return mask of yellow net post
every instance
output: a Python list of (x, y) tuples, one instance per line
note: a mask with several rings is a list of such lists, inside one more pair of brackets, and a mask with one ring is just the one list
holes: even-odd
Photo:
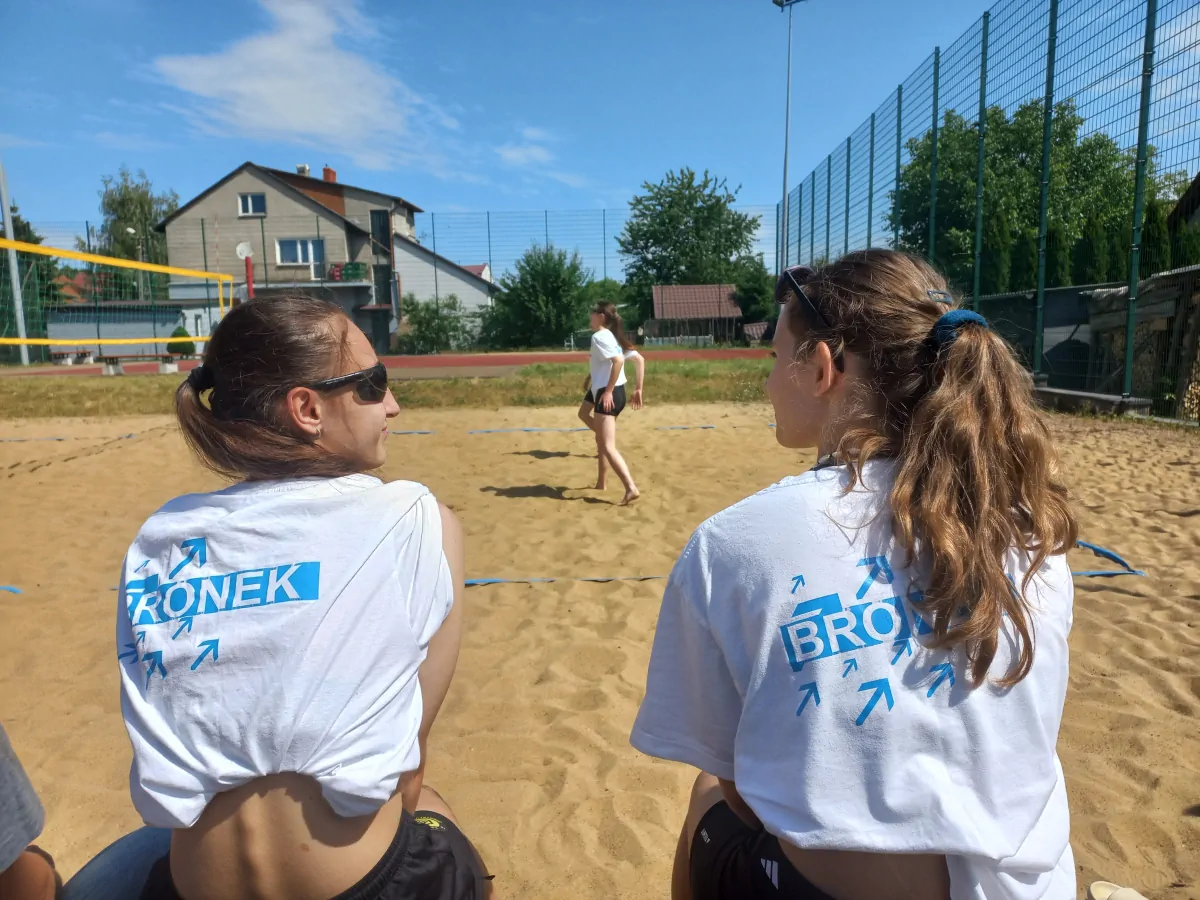
[[(9, 271), (9, 254), (0, 252), (0, 362), (15, 362), (20, 345), (30, 347), (30, 362), (67, 362), (109, 356), (157, 358), (196, 355), (233, 302), (233, 277), (227, 274), (172, 267), (0, 238), (0, 250), (15, 250), (17, 263), (16, 295)], [(18, 298), (24, 312), (26, 337), (18, 337), (16, 323)]]

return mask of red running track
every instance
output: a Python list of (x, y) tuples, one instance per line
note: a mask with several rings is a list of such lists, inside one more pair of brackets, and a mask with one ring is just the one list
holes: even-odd
[[(420, 355), (408, 356), (386, 356), (381, 359), (389, 369), (435, 368), (500, 368), (538, 364), (582, 363), (588, 359), (588, 351), (542, 352)], [(706, 349), (655, 350), (646, 353), (648, 359), (665, 361), (688, 360), (721, 360), (767, 358), (771, 351), (760, 348), (714, 348)], [(9, 369), (4, 375), (100, 375), (102, 370), (99, 365), (86, 366), (70, 366), (41, 367), (30, 370)], [(123, 364), (126, 374), (153, 374), (157, 372), (157, 362), (131, 362)], [(199, 363), (194, 360), (184, 360), (179, 363), (181, 371), (188, 371)]]

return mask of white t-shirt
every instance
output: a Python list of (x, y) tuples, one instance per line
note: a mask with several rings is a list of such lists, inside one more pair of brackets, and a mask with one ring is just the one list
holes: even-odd
[[(611, 359), (624, 357), (623, 350), (610, 330), (602, 328), (593, 333), (591, 340), (590, 359), (591, 390), (595, 398), (607, 388), (611, 375)], [(626, 374), (623, 365), (614, 388), (626, 383)]]
[[(1073, 584), (1064, 556), (1050, 558), (1029, 587), (1036, 646), (1032, 670), (1019, 684), (1003, 692), (989, 683), (970, 690), (964, 652), (927, 649), (929, 628), (907, 597), (909, 586), (921, 584), (923, 567), (906, 568), (905, 552), (892, 540), (885, 504), (895, 464), (880, 460), (867, 465), (866, 484), (845, 496), (846, 469), (831, 467), (785, 479), (714, 516), (698, 528), (677, 562), (666, 586), (651, 656), (646, 695), (630, 738), (636, 748), (652, 756), (684, 762), (736, 783), (739, 792), (770, 833), (800, 848), (947, 854), (953, 900), (1027, 900), (1076, 897), (1066, 792), (1055, 748), (1068, 679), (1067, 637), (1072, 621)], [(1007, 672), (1012, 646), (1002, 635), (991, 681)], [(1026, 568), (1015, 551), (1007, 566), (1019, 585)]]
[(372, 813), (394, 794), (401, 774), (418, 768), (422, 699), (417, 675), (430, 641), (453, 605), (453, 583), (443, 550), (440, 513), (435, 499), (423, 485), (401, 481), (385, 484), (370, 475), (310, 478), (240, 484), (215, 493), (182, 496), (168, 503), (144, 524), (125, 558), (116, 628), (123, 716), (135, 752), (130, 777), (133, 804), (148, 824), (176, 828), (192, 827), (214, 795), (261, 776), (291, 771), (314, 777), (336, 814), (347, 817)]

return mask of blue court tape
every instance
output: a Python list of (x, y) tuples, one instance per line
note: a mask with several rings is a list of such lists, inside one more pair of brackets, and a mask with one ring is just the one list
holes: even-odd
[(117, 436), (113, 438), (106, 438), (102, 436), (82, 436), (60, 437), (22, 438), (0, 438), (0, 443), (41, 442), (61, 442), (71, 440), (119, 440), (136, 438), (137, 434), (126, 434)]
[(638, 582), (665, 579), (665, 575), (651, 575), (647, 576), (579, 577), (541, 577), (508, 579), (500, 578), (491, 578), (469, 579), (464, 583), (468, 587), (484, 586), (498, 584), (522, 584), (551, 583), (565, 581), (603, 583), (621, 581), (634, 581)]
[(522, 428), (483, 429), (469, 430), (467, 434), (522, 433), (561, 432), (581, 432), (591, 430), (585, 427), (567, 428), (552, 428), (526, 427)]
[(698, 425), (696, 426), (660, 426), (655, 429), (658, 430), (688, 430), (692, 429), (705, 430), (711, 430), (716, 429), (717, 426), (713, 425)]
[(1127, 575), (1133, 575), (1143, 577), (1148, 577), (1146, 571), (1135, 569), (1127, 562), (1113, 551), (1079, 539), (1077, 547), (1087, 550), (1100, 557), (1115, 563), (1123, 568), (1119, 570), (1096, 570), (1076, 572), (1071, 572), (1074, 577), (1113, 577)]
[(5, 585), (0, 585), (0, 591), (9, 592), (15, 594), (21, 594), (24, 592), (22, 590), (13, 586)]
[(433, 431), (417, 430), (401, 430), (397, 431), (390, 431), (389, 433), (393, 435), (429, 435), (437, 433)]

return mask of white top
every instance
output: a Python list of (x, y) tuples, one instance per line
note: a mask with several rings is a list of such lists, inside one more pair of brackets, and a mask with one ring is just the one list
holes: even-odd
[[(869, 463), (866, 482), (846, 496), (847, 470), (837, 466), (786, 479), (715, 515), (697, 529), (672, 571), (665, 591), (649, 666), (647, 692), (630, 740), (643, 753), (692, 765), (736, 783), (739, 792), (772, 835), (802, 848), (947, 854), (953, 900), (1026, 900), (1076, 897), (1063, 772), (1055, 751), (1068, 677), (1067, 637), (1072, 621), (1073, 584), (1064, 556), (1050, 558), (1029, 587), (1037, 649), (1029, 676), (1005, 692), (988, 684), (970, 690), (964, 652), (927, 649), (929, 627), (906, 597), (911, 586), (921, 585), (923, 567), (907, 568), (880, 507), (892, 483), (893, 462)], [(991, 677), (998, 680), (1009, 668), (1011, 644), (1002, 637)], [(1026, 568), (1014, 551), (1008, 568), (1019, 584)]]
[(125, 558), (116, 626), (122, 709), (134, 753), (130, 781), (133, 804), (148, 824), (176, 828), (192, 827), (215, 794), (268, 774), (292, 772), (313, 776), (336, 814), (347, 817), (373, 813), (395, 793), (401, 774), (418, 768), (422, 699), (417, 675), (430, 641), (453, 605), (452, 577), (443, 551), (440, 512), (427, 487), (410, 482), (383, 483), (372, 476), (356, 475), (336, 479), (310, 478), (240, 484), (215, 493), (182, 496), (168, 503), (144, 524)]
[[(606, 328), (602, 328), (592, 333), (590, 355), (590, 371), (593, 396), (597, 397), (607, 388), (611, 375), (611, 359), (624, 357), (624, 352), (611, 331)], [(623, 366), (614, 388), (626, 383), (626, 374)]]

